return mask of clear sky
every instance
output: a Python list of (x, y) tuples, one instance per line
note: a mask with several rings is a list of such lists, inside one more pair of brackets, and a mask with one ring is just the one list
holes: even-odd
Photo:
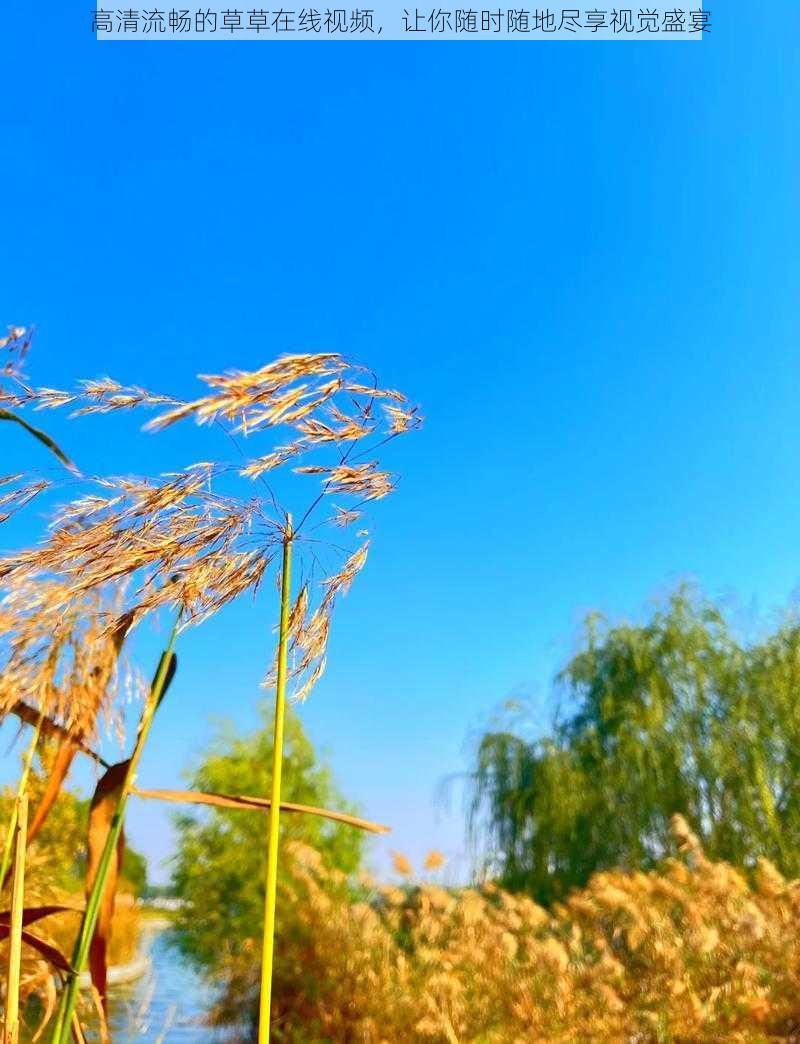
[[(532, 694), (545, 715), (552, 677), (574, 646), (581, 618), (589, 608), (634, 615), (679, 577), (694, 576), (711, 593), (767, 614), (788, 603), (800, 577), (797, 129), (800, 21), (794, 4), (724, 3), (713, 9), (715, 31), (699, 45), (561, 44), (96, 45), (88, 31), (89, 5), (14, 3), (3, 4), (1, 321), (38, 326), (30, 376), (55, 387), (102, 375), (189, 397), (197, 373), (256, 367), (285, 351), (334, 349), (351, 355), (423, 404), (425, 430), (396, 444), (390, 462), (403, 473), (399, 494), (374, 510), (371, 560), (334, 619), (328, 672), (301, 713), (313, 740), (327, 752), (344, 792), (369, 815), (395, 826), (388, 844), (415, 857), (436, 845), (458, 860), (464, 844), (459, 797), (448, 814), (435, 799), (442, 778), (466, 770), (475, 737), (509, 695)], [(143, 785), (174, 786), (210, 737), (214, 715), (252, 727), (274, 622), (268, 603), (238, 605), (184, 640), (179, 677), (159, 717), (139, 779)], [(202, 459), (194, 428), (144, 437), (128, 422), (51, 417), (48, 426), (87, 471), (149, 474)], [(137, 805), (130, 814), (132, 838), (157, 864), (170, 850), (169, 813)], [(34, 455), (21, 433), (3, 432), (2, 454)], [(149, 632), (136, 645), (148, 674), (161, 636)], [(41, 525), (36, 508), (24, 515), (29, 540)], [(2, 541), (26, 539), (13, 525)]]

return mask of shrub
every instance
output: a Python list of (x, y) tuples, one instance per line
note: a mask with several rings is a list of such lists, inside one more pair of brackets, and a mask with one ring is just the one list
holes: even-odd
[[(283, 883), (282, 904), (293, 904), (293, 932), (279, 941), (284, 985), (276, 994), (276, 1040), (287, 1042), (454, 1042), (609, 1041), (760, 1041), (797, 1039), (800, 1028), (800, 882), (786, 882), (770, 863), (761, 861), (751, 882), (728, 864), (709, 861), (683, 819), (676, 817), (672, 828), (683, 855), (654, 872), (603, 872), (548, 911), (526, 896), (509, 894), (492, 884), (453, 892), (434, 886), (372, 889), (364, 901), (353, 902), (344, 874), (328, 869), (319, 853), (296, 841), (286, 847), (291, 874)], [(257, 953), (245, 947), (230, 959), (228, 985), (246, 990)]]

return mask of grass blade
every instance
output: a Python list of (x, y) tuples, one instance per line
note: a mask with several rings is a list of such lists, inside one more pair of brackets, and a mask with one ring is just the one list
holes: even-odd
[(107, 879), (121, 834), (127, 800), (156, 711), (175, 672), (176, 659), (173, 650), (180, 621), (180, 612), (176, 618), (166, 649), (160, 660), (142, 716), (134, 748), (121, 789), (118, 803), (112, 819), (89, 895), (73, 953), (72, 966), (62, 996), (52, 1037), (52, 1044), (68, 1044), (77, 999), (79, 974), (85, 969)]
[(47, 447), (61, 462), (66, 468), (74, 474), (79, 475), (80, 473), (76, 466), (60, 448), (51, 437), (41, 430), (33, 426), (20, 416), (4, 408), (0, 408), (0, 421), (9, 421), (19, 425), (35, 438)]

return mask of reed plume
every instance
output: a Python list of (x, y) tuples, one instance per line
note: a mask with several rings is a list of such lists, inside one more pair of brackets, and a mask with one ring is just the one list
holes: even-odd
[(40, 714), (62, 728), (63, 732), (81, 741), (93, 740), (101, 716), (110, 724), (113, 702), (123, 677), (118, 668), (120, 649), (130, 625), (130, 618), (121, 612), (122, 592), (98, 589), (77, 595), (65, 584), (48, 578), (34, 582), (20, 579), (6, 585), (0, 604), (0, 721), (11, 713), (28, 720)]
[[(294, 613), (289, 677), (296, 683), (294, 698), (304, 698), (322, 673), (332, 608), (366, 560), (367, 541), (351, 546), (342, 565), (320, 579), (320, 546), (332, 547), (318, 535), (321, 524), (345, 531), (361, 519), (366, 505), (392, 493), (397, 477), (381, 467), (375, 453), (381, 445), (421, 425), (419, 413), (400, 392), (379, 387), (374, 376), (335, 353), (288, 355), (257, 370), (200, 377), (210, 391), (189, 402), (105, 378), (81, 383), (74, 392), (20, 386), (15, 403), (38, 410), (71, 407), (74, 417), (146, 408), (157, 411), (145, 427), (156, 432), (186, 419), (222, 428), (242, 454), (242, 461), (200, 462), (156, 481), (131, 478), (96, 478), (91, 490), (62, 509), (53, 520), (47, 540), (37, 547), (0, 558), (0, 583), (10, 585), (57, 577), (65, 604), (104, 585), (132, 577), (132, 599), (124, 608), (129, 627), (167, 605), (182, 612), (182, 628), (201, 622), (242, 593), (257, 590), (269, 565), (279, 556), (287, 531), (287, 513), (269, 482), (279, 469), (320, 483), (297, 512), (292, 538), (295, 549), (308, 550), (309, 564)], [(292, 437), (257, 457), (243, 454), (238, 439), (264, 435), (273, 429), (289, 429)], [(248, 496), (231, 495), (228, 491), (235, 477), (252, 481)], [(315, 510), (331, 505), (321, 523), (313, 519)], [(341, 554), (341, 536), (336, 537), (335, 548)]]
[[(77, 468), (58, 445), (44, 432), (32, 425), (17, 412), (8, 407), (23, 407), (30, 401), (31, 395), (22, 368), (31, 343), (32, 333), (23, 327), (11, 326), (7, 336), (0, 339), (0, 421), (10, 422), (20, 427), (46, 447), (50, 452), (56, 456), (67, 469), (78, 475)], [(20, 493), (19, 498), (23, 503), (31, 498), (31, 490), (36, 483), (30, 483), (24, 488), (28, 493)], [(8, 514), (0, 512), (0, 522), (4, 521)], [(14, 502), (7, 499), (6, 504)]]
[[(238, 371), (202, 377), (208, 393), (188, 402), (105, 378), (84, 382), (72, 393), (18, 383), (9, 401), (14, 407), (41, 410), (70, 407), (74, 417), (147, 408), (158, 412), (145, 427), (155, 432), (188, 419), (223, 429), (243, 459), (198, 463), (155, 481), (124, 477), (95, 479), (90, 490), (60, 510), (41, 545), (0, 558), (0, 583), (13, 601), (15, 592), (47, 587), (46, 611), (70, 613), (103, 589), (127, 581), (128, 597), (101, 633), (113, 642), (148, 615), (171, 605), (179, 622), (173, 633), (203, 621), (244, 592), (257, 590), (272, 560), (281, 553), (283, 591), (277, 674), (268, 676), (267, 684), (278, 681), (273, 795), (270, 816), (270, 883), (267, 890), (267, 921), (273, 923), (277, 858), (281, 747), (277, 737), (287, 679), (294, 681), (294, 699), (304, 699), (323, 672), (332, 611), (365, 563), (369, 546), (362, 529), (349, 549), (315, 535), (327, 523), (340, 533), (360, 520), (365, 506), (392, 493), (397, 477), (382, 468), (376, 454), (379, 447), (422, 423), (417, 410), (399, 392), (379, 388), (373, 375), (334, 353), (285, 356), (253, 372)], [(144, 711), (133, 756), (122, 772), (117, 809), (96, 868), (57, 1021), (53, 1041), (67, 1040), (77, 992), (75, 975), (84, 967), (137, 764), (165, 685), (160, 668)], [(280, 504), (271, 483), (291, 465), (293, 492), (310, 477), (317, 483), (292, 525), (290, 512)], [(279, 428), (291, 430), (290, 437), (256, 456), (244, 455), (239, 442)], [(289, 605), (288, 561), (290, 550), (302, 552), (300, 593)], [(323, 546), (343, 556), (343, 563), (333, 571), (320, 565)], [(228, 492), (235, 477), (254, 483), (245, 497)], [(267, 1040), (269, 1004), (267, 995), (261, 1039)], [(80, 721), (80, 700), (74, 708), (57, 707)], [(331, 507), (320, 524), (312, 516), (331, 502)], [(264, 940), (267, 980), (271, 937)]]

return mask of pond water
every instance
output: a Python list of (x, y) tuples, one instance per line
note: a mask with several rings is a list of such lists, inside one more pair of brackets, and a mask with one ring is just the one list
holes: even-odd
[(210, 990), (168, 942), (168, 934), (160, 924), (146, 924), (141, 949), (150, 956), (150, 967), (143, 977), (129, 984), (114, 986), (109, 991), (109, 1023), (114, 1044), (126, 1044), (130, 1041), (153, 1044), (202, 1044), (230, 1040), (230, 1035), (203, 1025), (203, 1019), (211, 1003)]

